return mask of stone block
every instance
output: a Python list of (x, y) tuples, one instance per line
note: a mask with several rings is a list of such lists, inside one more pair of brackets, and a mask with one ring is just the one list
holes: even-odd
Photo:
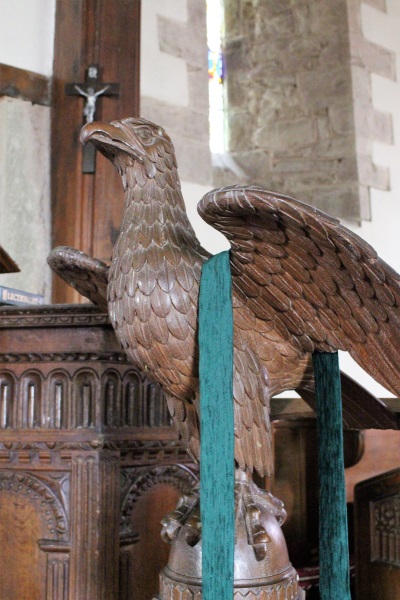
[(328, 109), (329, 120), (330, 128), (334, 134), (343, 135), (341, 134), (347, 135), (354, 134), (354, 129), (355, 125), (354, 120), (354, 114), (353, 105), (349, 103), (342, 103), (330, 106)]
[(185, 181), (212, 186), (212, 174), (211, 159), (209, 147), (190, 138), (177, 135), (173, 136), (180, 178)]
[(225, 34), (225, 41), (227, 41), (240, 35), (240, 27), (241, 23), (240, 18), (240, 0), (224, 0), (224, 12)]
[(278, 39), (273, 41), (271, 40), (260, 40), (250, 45), (247, 45), (246, 50), (244, 66), (252, 69), (257, 75), (261, 73), (267, 73), (266, 68), (270, 68), (273, 64), (277, 64), (280, 68), (276, 73), (277, 76), (284, 74), (283, 63), (286, 54), (289, 41), (286, 39)]
[(251, 58), (250, 45), (248, 41), (241, 38), (240, 38), (229, 41), (226, 42), (224, 50), (225, 54), (225, 60), (228, 79), (229, 79), (229, 72), (233, 73), (238, 71), (250, 69), (251, 67)]
[(362, 30), (361, 13), (361, 4), (360, 0), (353, 1), (347, 1), (347, 9), (348, 27), (350, 35), (350, 45), (352, 45), (352, 40), (354, 34), (358, 35)]
[(208, 77), (206, 69), (187, 65), (187, 69), (189, 93), (189, 106), (194, 110), (208, 115), (209, 109)]
[(304, 181), (308, 174), (319, 174), (319, 176), (326, 173), (333, 178), (332, 181), (357, 181), (357, 162), (356, 158), (342, 159), (322, 159), (317, 156), (306, 158), (302, 156), (284, 157), (278, 157), (274, 156), (272, 163), (272, 170), (276, 173), (282, 173), (292, 175)]
[(387, 12), (387, 0), (363, 0), (363, 3), (368, 4), (373, 7), (383, 12)]
[(285, 187), (298, 196), (302, 197), (306, 191), (311, 190), (318, 189), (322, 187), (334, 186), (338, 184), (338, 177), (334, 170), (325, 170), (319, 171), (317, 165), (315, 168), (308, 172), (287, 173), (285, 177)]
[(347, 0), (336, 0), (333, 2), (330, 0), (314, 0), (308, 3), (309, 7), (309, 33), (313, 34), (324, 31), (327, 38), (330, 36), (331, 31), (342, 30), (346, 31), (348, 27), (347, 18)]
[(337, 30), (332, 32), (328, 39), (324, 38), (320, 38), (321, 47), (320, 64), (326, 68), (336, 65), (344, 65), (348, 66), (350, 63), (350, 45), (347, 31)]
[(245, 185), (250, 184), (254, 179), (245, 172), (238, 163), (235, 157), (241, 155), (232, 155), (230, 152), (222, 155), (213, 155), (212, 159), (213, 163), (213, 183), (214, 187), (219, 187), (238, 184), (241, 185)]
[(390, 144), (394, 144), (393, 118), (391, 113), (386, 113), (373, 109), (370, 116), (370, 122), (369, 120), (371, 134), (375, 140), (383, 143)]
[(331, 139), (321, 140), (311, 148), (304, 151), (304, 155), (309, 157), (312, 156), (328, 158), (341, 159), (355, 157), (355, 142), (354, 135), (349, 135), (345, 136), (343, 135)]
[(0, 284), (45, 296), (46, 301), (50, 301), (51, 273), (46, 260), (50, 248), (51, 223), (50, 212), (50, 158), (49, 154), (50, 142), (50, 109), (19, 99), (3, 97), (0, 101), (0, 235), (1, 244), (17, 263), (21, 269), (21, 273), (0, 275)]
[(373, 43), (365, 39), (362, 31), (352, 33), (351, 42), (351, 47), (352, 63), (366, 69), (368, 72), (372, 72), (395, 81), (396, 75), (396, 60), (394, 52)]
[(301, 118), (301, 119), (282, 121), (272, 121), (267, 123), (256, 132), (255, 137), (256, 146), (272, 150), (287, 151), (289, 152), (295, 149), (312, 146), (317, 140), (317, 126), (315, 120), (308, 118)]
[(371, 187), (378, 189), (386, 190), (390, 189), (390, 174), (388, 169), (374, 164), (370, 156), (366, 155), (358, 155), (358, 165), (359, 183), (364, 186)]
[(247, 98), (249, 91), (249, 86), (246, 86), (245, 84), (243, 75), (238, 73), (235, 71), (229, 75), (226, 86), (227, 109), (228, 111), (242, 108), (247, 105)]
[(265, 150), (255, 150), (236, 153), (234, 155), (235, 160), (244, 171), (246, 173), (249, 183), (253, 183), (263, 181), (267, 181), (270, 173), (271, 173), (271, 153)]
[(185, 107), (180, 107), (148, 97), (141, 97), (141, 115), (146, 118), (164, 127), (171, 138), (175, 147), (180, 177), (189, 182), (205, 184), (209, 185), (212, 181), (211, 162), (209, 143), (209, 127), (208, 112), (197, 112)]
[(158, 15), (158, 34), (159, 46), (161, 51), (180, 58), (185, 57), (185, 53), (187, 44), (187, 27), (186, 23), (183, 23)]
[(209, 138), (209, 129), (208, 112), (198, 112), (189, 108), (184, 107), (180, 107), (148, 97), (141, 98), (141, 115), (145, 118), (150, 120), (164, 127), (174, 143), (175, 136), (187, 137), (193, 139), (207, 147)]
[(352, 85), (350, 69), (345, 65), (322, 70), (300, 73), (298, 77), (299, 85), (299, 89), (303, 97), (305, 103), (311, 110), (327, 108), (333, 104), (347, 100), (351, 103), (352, 93)]
[(250, 0), (253, 4), (253, 5), (259, 9), (262, 8), (266, 13), (270, 17), (274, 17), (278, 15), (291, 9), (292, 5), (292, 0)]
[(206, 43), (206, 37), (200, 26), (190, 27), (188, 25), (159, 15), (158, 18), (158, 34), (159, 46), (161, 51), (183, 59), (189, 64), (194, 66), (206, 68), (206, 53), (202, 51)]
[(270, 77), (266, 83), (260, 90), (257, 96), (258, 101), (257, 112), (257, 120), (259, 124), (271, 119), (279, 119), (284, 121), (293, 120), (306, 116), (306, 109), (301, 103), (301, 97), (298, 91), (297, 84), (295, 77), (287, 75), (279, 77)]
[(371, 104), (357, 103), (355, 105), (354, 119), (356, 131), (359, 136), (368, 137), (384, 143), (393, 143), (393, 127), (391, 114), (375, 110)]
[(332, 187), (325, 187), (314, 189), (309, 197), (310, 203), (317, 208), (333, 216), (338, 217), (354, 224), (359, 224), (360, 220), (360, 204), (358, 183), (350, 184), (336, 185)]
[(260, 8), (254, 5), (253, 0), (241, 0), (240, 5), (240, 28), (239, 35), (243, 38), (254, 39), (256, 34), (258, 16)]
[(244, 152), (236, 152), (232, 154), (235, 161), (244, 172), (249, 183), (254, 183), (266, 179), (271, 170), (271, 154), (265, 150), (251, 150)]
[(188, 12), (188, 44), (187, 63), (196, 66), (206, 66), (207, 70), (207, 53), (204, 48), (207, 48), (207, 31), (206, 8), (206, 3), (201, 0), (187, 0)]
[(309, 13), (310, 11), (308, 3), (301, 2), (297, 2), (292, 8), (292, 12), (293, 16), (295, 33), (299, 36), (306, 39), (309, 33), (310, 14)]
[(371, 220), (371, 206), (370, 191), (367, 186), (359, 185), (359, 191), (360, 213), (360, 218), (363, 220)]
[(255, 37), (261, 37), (269, 39), (272, 35), (275, 42), (279, 38), (283, 38), (287, 39), (295, 34), (295, 23), (293, 13), (291, 7), (274, 15), (271, 15), (267, 5), (263, 5), (258, 8), (255, 24)]
[(235, 112), (231, 111), (228, 115), (228, 147), (230, 152), (235, 152), (243, 150), (248, 150), (254, 147), (253, 137), (255, 129), (255, 117), (251, 114), (247, 112)]
[(371, 84), (370, 73), (363, 67), (359, 65), (351, 64), (351, 77), (353, 93), (353, 97), (358, 107), (359, 106), (364, 106), (371, 107)]
[(311, 38), (294, 37), (294, 38), (287, 40), (285, 51), (281, 55), (285, 73), (291, 73), (295, 75), (300, 71), (310, 71), (319, 68), (321, 63), (321, 59), (322, 45), (320, 40), (310, 37)]
[(328, 111), (326, 109), (325, 113), (317, 116), (318, 137), (320, 140), (324, 140), (329, 139), (332, 137), (332, 132), (330, 127), (328, 115)]

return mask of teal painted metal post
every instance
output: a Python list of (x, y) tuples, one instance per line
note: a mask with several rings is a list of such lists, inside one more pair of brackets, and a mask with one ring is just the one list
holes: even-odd
[(343, 447), (342, 412), (340, 373), (337, 353), (322, 353), (314, 352), (313, 357), (317, 403), (317, 415), (319, 458), (320, 499), (319, 504), (320, 524), (320, 600), (351, 600), (350, 591), (348, 537)]
[(199, 300), (200, 396), (201, 428), (200, 499), (202, 530), (202, 600), (233, 600), (234, 544), (234, 426), (233, 403), (233, 324), (229, 252), (223, 252), (209, 259), (203, 266)]

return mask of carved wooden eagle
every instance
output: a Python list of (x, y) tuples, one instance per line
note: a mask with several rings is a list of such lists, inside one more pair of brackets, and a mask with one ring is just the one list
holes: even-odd
[[(347, 350), (360, 365), (394, 394), (400, 395), (400, 278), (368, 244), (327, 215), (294, 199), (254, 186), (235, 186), (212, 191), (200, 201), (198, 209), (204, 219), (227, 237), (231, 245), (231, 266), (233, 279), (235, 458), (240, 467), (266, 474), (272, 473), (269, 404), (272, 395), (294, 388), (312, 402), (313, 376), (310, 354), (315, 350), (328, 351)], [(108, 308), (112, 326), (129, 359), (161, 385), (167, 393), (169, 409), (193, 456), (199, 457), (197, 312), (201, 267), (209, 255), (201, 246), (187, 217), (179, 181), (173, 144), (163, 128), (143, 119), (130, 118), (108, 124), (94, 122), (83, 127), (82, 142), (92, 142), (112, 162), (121, 175), (125, 192), (125, 213), (109, 271), (107, 265), (70, 248), (57, 248), (50, 254), (49, 263), (58, 274), (98, 304), (105, 305), (106, 283), (108, 278)], [(355, 399), (353, 386), (346, 377), (343, 383), (345, 421), (349, 427), (375, 427), (398, 428), (397, 419), (382, 403), (358, 389)]]

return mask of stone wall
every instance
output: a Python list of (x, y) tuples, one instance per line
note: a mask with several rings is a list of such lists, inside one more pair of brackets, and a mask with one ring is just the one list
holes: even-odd
[(141, 115), (165, 127), (174, 142), (181, 178), (186, 181), (209, 186), (212, 180), (211, 160), (209, 144), (208, 94), (206, 13), (206, 5), (204, 0), (170, 0), (166, 3), (159, 0), (152, 0), (152, 2), (142, 2), (141, 96)]
[[(272, 189), (294, 195), (330, 213), (353, 222), (369, 217), (369, 186), (388, 188), (388, 172), (372, 164), (371, 141), (377, 135), (387, 140), (391, 133), (390, 118), (372, 109), (369, 72), (378, 67), (387, 72), (391, 67), (391, 58), (385, 50), (375, 48), (363, 38), (359, 24), (360, 0), (229, 0), (225, 0), (226, 107), (227, 111), (228, 151), (246, 175), (246, 182), (258, 183)], [(238, 178), (228, 170), (219, 168), (215, 172), (217, 184), (233, 183)]]
[(370, 41), (365, 37), (362, 26), (362, 4), (368, 4), (382, 11), (386, 11), (386, 0), (348, 0), (348, 14), (350, 49), (350, 63), (352, 82), (354, 122), (361, 208), (361, 218), (371, 219), (370, 202), (370, 188), (385, 190), (390, 188), (389, 170), (377, 166), (372, 162), (373, 142), (381, 142), (387, 144), (393, 144), (393, 126), (391, 114), (377, 110), (373, 105), (371, 76), (375, 74), (391, 80), (396, 80), (395, 63), (395, 53)]
[(213, 254), (226, 249), (230, 246), (224, 237), (200, 218), (197, 212), (197, 204), (203, 195), (213, 187), (213, 175), (209, 142), (209, 113), (206, 16), (206, 0), (143, 0), (142, 6), (141, 49), (141, 115), (165, 127), (175, 146), (184, 199), (189, 217), (199, 239), (204, 247)]

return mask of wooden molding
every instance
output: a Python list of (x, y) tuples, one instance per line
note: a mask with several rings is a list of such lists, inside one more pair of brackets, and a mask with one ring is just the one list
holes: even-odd
[(37, 73), (0, 63), (0, 96), (7, 96), (27, 100), (35, 104), (50, 106), (50, 101), (51, 97), (50, 90), (50, 78)]

